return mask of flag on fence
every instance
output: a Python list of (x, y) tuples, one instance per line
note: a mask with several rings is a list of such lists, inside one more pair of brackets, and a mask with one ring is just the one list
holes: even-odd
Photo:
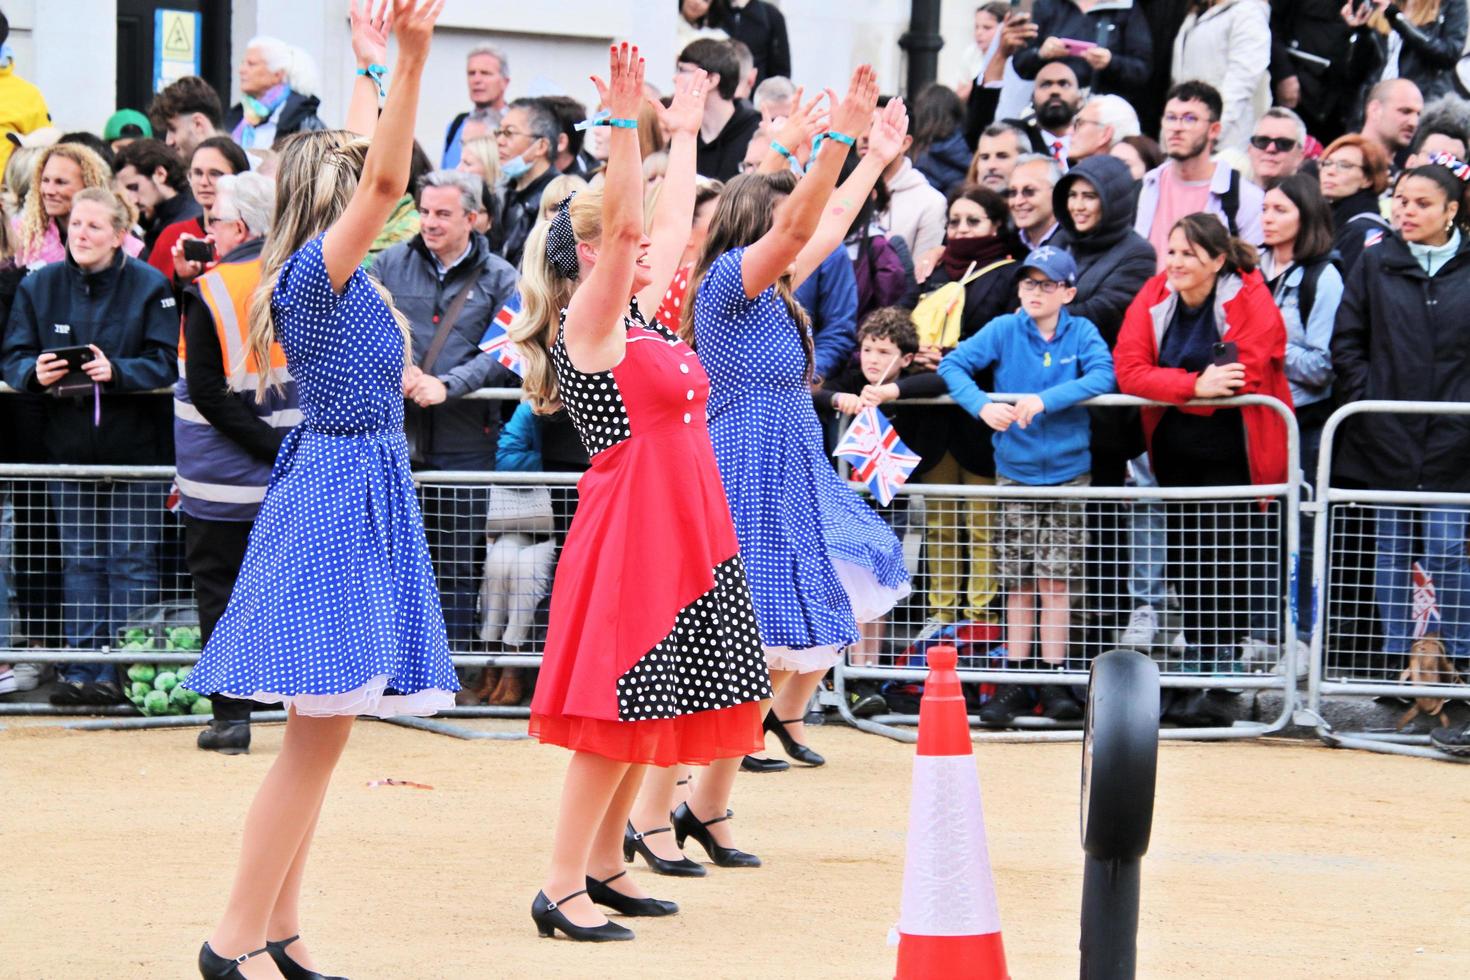
[(519, 376), (524, 376), (524, 364), (523, 359), (508, 334), (508, 327), (521, 308), (521, 300), (519, 294), (513, 294), (488, 325), (479, 346), (482, 351), (495, 354), (498, 362)]
[(893, 499), (897, 487), (903, 484), (922, 460), (903, 444), (887, 418), (874, 407), (870, 406), (859, 413), (834, 451), (834, 455), (853, 466), (853, 477), (866, 484), (880, 505), (887, 505)]
[(1432, 577), (1416, 560), (1412, 565), (1412, 610), (1411, 614), (1414, 625), (1413, 639), (1418, 639), (1431, 632), (1437, 632), (1440, 620), (1435, 587)]

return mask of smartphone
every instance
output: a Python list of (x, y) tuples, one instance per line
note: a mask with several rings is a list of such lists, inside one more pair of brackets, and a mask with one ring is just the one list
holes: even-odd
[(213, 262), (215, 258), (215, 249), (212, 242), (201, 239), (183, 239), (183, 256), (186, 261), (205, 263)]
[(69, 371), (79, 371), (83, 365), (95, 359), (95, 352), (88, 346), (73, 346), (43, 350), (42, 354), (50, 354), (63, 360), (67, 363)]
[(1034, 0), (1009, 0), (1011, 18), (1012, 22), (1023, 20), (1030, 20), (1034, 4)]
[(1226, 341), (1213, 344), (1212, 353), (1213, 363), (1217, 366), (1223, 366), (1239, 362), (1238, 347), (1234, 341)]
[(1097, 47), (1096, 42), (1084, 41), (1067, 38), (1059, 38), (1064, 47), (1069, 55), (1078, 56), (1091, 49)]

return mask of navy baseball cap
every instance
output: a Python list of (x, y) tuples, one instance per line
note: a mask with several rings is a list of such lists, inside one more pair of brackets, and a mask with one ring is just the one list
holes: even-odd
[(1021, 265), (1022, 270), (1035, 269), (1044, 274), (1048, 279), (1069, 286), (1075, 285), (1077, 272), (1075, 262), (1067, 251), (1047, 245), (1043, 245), (1031, 251)]

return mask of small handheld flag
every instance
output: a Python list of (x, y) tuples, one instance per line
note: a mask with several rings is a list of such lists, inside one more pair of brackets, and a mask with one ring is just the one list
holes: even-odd
[(1437, 603), (1436, 591), (1432, 577), (1416, 560), (1412, 565), (1412, 597), (1411, 616), (1414, 624), (1413, 637), (1418, 640), (1428, 633), (1437, 633), (1440, 621), (1440, 614)]
[(859, 412), (834, 451), (834, 455), (852, 465), (854, 478), (866, 484), (880, 505), (886, 505), (892, 501), (897, 487), (903, 484), (922, 459), (903, 444), (888, 419), (873, 406)]
[(498, 362), (518, 376), (524, 377), (524, 362), (508, 332), (508, 327), (521, 308), (521, 300), (519, 294), (513, 294), (488, 325), (479, 346), (482, 351), (495, 354)]

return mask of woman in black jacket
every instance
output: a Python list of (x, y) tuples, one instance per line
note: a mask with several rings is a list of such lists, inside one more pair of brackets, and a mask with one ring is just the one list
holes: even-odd
[[(1158, 267), (1154, 247), (1132, 228), (1138, 186), (1126, 162), (1111, 156), (1087, 157), (1065, 175), (1053, 190), (1054, 215), (1072, 239), (1069, 249), (1078, 267), (1077, 294), (1068, 311), (1092, 321), (1112, 350), (1129, 304)], [(1132, 564), (1128, 543), (1130, 531), (1145, 534), (1157, 521), (1130, 529), (1126, 517), (1158, 505), (1142, 504), (1127, 509), (1112, 500), (1088, 504), (1089, 528), (1096, 546), (1095, 579), (1086, 589), (1090, 608), (1110, 623), (1119, 622), (1131, 609), (1149, 603), (1146, 595), (1129, 596), (1128, 586)], [(1140, 417), (1136, 408), (1090, 408), (1092, 473), (1093, 486), (1123, 487), (1129, 460), (1142, 455), (1144, 448)]]
[[(56, 395), (46, 400), (44, 430), (37, 435), (51, 463), (149, 465), (172, 461), (170, 401), (124, 393), (154, 390), (175, 381), (179, 320), (172, 293), (162, 274), (120, 250), (131, 223), (131, 211), (108, 190), (90, 187), (75, 195), (69, 217), (66, 260), (43, 267), (21, 282), (0, 353), (5, 381), (18, 390)], [(114, 643), (126, 613), (155, 601), (160, 579), (157, 560), (165, 495), (162, 485), (146, 482), (53, 481), (49, 490), (62, 550), (66, 645), (91, 649)], [(113, 666), (100, 664), (62, 665), (62, 689), (52, 696), (54, 704), (111, 703), (122, 700)], [(64, 357), (48, 352), (64, 348), (75, 352)]]
[[(1432, 165), (1406, 170), (1395, 185), (1394, 210), (1400, 228), (1365, 250), (1339, 307), (1331, 350), (1338, 392), (1343, 400), (1382, 399), (1470, 402), (1470, 348), (1465, 325), (1470, 322), (1470, 240), (1464, 233), (1464, 186), (1449, 169)], [(1411, 509), (1386, 506), (1376, 510), (1376, 545), (1362, 541), (1357, 550), (1376, 549), (1375, 590), (1386, 655), (1406, 660), (1413, 633), (1411, 563), (1419, 558), (1433, 579), (1440, 616), (1439, 634), (1449, 657), (1470, 658), (1470, 625), (1465, 612), (1467, 576), (1470, 572), (1466, 556), (1467, 511), (1463, 508), (1427, 505)], [(1470, 415), (1397, 415), (1368, 413), (1349, 420), (1334, 464), (1334, 482), (1371, 489), (1470, 492)], [(1470, 730), (1441, 730), (1434, 734), (1441, 747), (1470, 751)]]
[(1425, 103), (1454, 91), (1454, 69), (1464, 48), (1467, 34), (1467, 0), (1405, 0), (1402, 7), (1389, 0), (1372, 0), (1371, 9), (1351, 2), (1342, 7), (1342, 17), (1353, 30), (1349, 59), (1349, 75), (1364, 92), (1381, 79), (1398, 77), (1408, 79), (1418, 87)]
[(1381, 216), (1379, 196), (1387, 189), (1390, 160), (1380, 144), (1356, 133), (1341, 136), (1328, 145), (1318, 163), (1320, 187), (1333, 213), (1334, 246), (1345, 274), (1353, 270), (1369, 237), (1380, 237), (1390, 224)]
[[(1073, 0), (1037, 0), (1032, 15), (1038, 33), (1030, 44), (1012, 57), (1015, 70), (1024, 79), (1034, 79), (1042, 64), (1055, 60), (1066, 60), (1076, 72), (1080, 85), (1090, 87), (1092, 94), (1118, 94), (1133, 103), (1144, 93), (1152, 67), (1154, 44), (1149, 25), (1139, 4), (1131, 2), (1098, 2), (1084, 9)], [(1093, 44), (1092, 48), (1075, 53), (1063, 40)]]

